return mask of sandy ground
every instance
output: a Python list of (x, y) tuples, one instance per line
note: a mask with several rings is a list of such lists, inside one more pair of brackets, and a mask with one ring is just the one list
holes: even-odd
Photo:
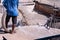
[(46, 22), (48, 18), (46, 16), (39, 14), (32, 9), (34, 9), (34, 5), (29, 5), (31, 6), (19, 6), (19, 8), (23, 13), (25, 17), (25, 19), (26, 19), (28, 24), (31, 25), (38, 25), (36, 24), (44, 25)]
[[(54, 35), (60, 34), (60, 29), (50, 28), (50, 30), (47, 30), (45, 27), (41, 26), (40, 25), (44, 25), (46, 22), (48, 18), (47, 17), (43, 15), (37, 14), (37, 12), (33, 11), (34, 5), (30, 5), (28, 6), (19, 6), (19, 9), (22, 10), (23, 14), (24, 13), (25, 18), (27, 22), (30, 26), (20, 26), (16, 28), (16, 33), (12, 34), (6, 33), (8, 34), (2, 33), (0, 31), (0, 40), (3, 40), (2, 36), (3, 36), (8, 40), (34, 40), (34, 39), (46, 37)], [(22, 20), (22, 16), (19, 12), (18, 21)], [(3, 14), (1, 14), (0, 18), (2, 17)], [(11, 24), (11, 21), (8, 23)], [(0, 19), (0, 23), (1, 23), (1, 19)], [(36, 24), (40, 24), (38, 25)], [(1, 25), (2, 24), (0, 24), (0, 25)]]
[[(14, 34), (9, 34), (9, 33), (8, 34), (5, 34), (0, 32), (0, 40), (2, 40), (3, 39), (2, 36), (4, 36), (7, 40), (33, 40), (39, 37), (39, 36), (38, 36), (40, 34), (39, 31), (38, 32), (36, 32), (39, 29), (35, 30), (36, 28), (34, 28), (35, 26), (33, 26), (33, 25), (37, 25), (37, 23), (40, 23), (41, 24), (42, 23), (43, 24), (44, 22), (43, 21), (45, 21), (44, 19), (42, 19), (44, 17), (46, 18), (45, 16), (37, 14), (36, 12), (33, 11), (34, 5), (31, 5), (31, 6), (19, 6), (19, 10), (21, 8), (22, 11), (24, 13), (24, 15), (29, 25), (32, 25), (29, 29), (29, 26), (23, 26), (22, 27), (21, 26), (19, 28), (16, 29), (17, 33)], [(22, 16), (19, 11), (18, 21), (20, 21), (22, 19)], [(1, 13), (0, 18), (2, 18), (3, 13), (5, 13), (5, 11), (3, 13)], [(0, 25), (1, 25), (1, 19), (0, 19)], [(9, 24), (11, 24), (11, 20), (10, 21)], [(34, 33), (36, 36), (34, 36)], [(33, 27), (32, 29), (31, 27)], [(37, 17), (37, 16), (39, 16)], [(40, 18), (40, 17), (42, 17)], [(1, 26), (0, 26), (1, 27)], [(38, 26), (37, 26), (38, 27)], [(37, 35), (38, 34), (38, 35)]]
[[(43, 3), (48, 4), (53, 6), (58, 7), (60, 8), (60, 0), (35, 0), (38, 1), (41, 3)], [(20, 0), (20, 2), (32, 2), (34, 0)]]
[[(19, 26), (19, 28), (16, 28), (16, 33), (12, 34), (7, 33), (7, 34), (2, 33), (4, 34), (0, 34), (0, 40), (4, 39), (2, 38), (3, 36), (8, 40), (35, 40), (35, 39), (47, 37), (55, 35), (60, 34), (60, 29), (49, 28), (51, 29), (49, 30), (48, 31), (45, 27), (41, 26), (43, 27), (40, 27), (37, 25), (33, 26), (25, 26), (23, 27)], [(1, 33), (1, 32), (0, 31), (0, 33)]]

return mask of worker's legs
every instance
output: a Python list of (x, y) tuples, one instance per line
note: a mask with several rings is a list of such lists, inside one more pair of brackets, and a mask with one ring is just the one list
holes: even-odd
[[(6, 15), (5, 21), (5, 25), (7, 29), (8, 28), (8, 23), (10, 19), (10, 16)], [(6, 29), (4, 32), (6, 33), (10, 32)]]
[(12, 19), (12, 29), (11, 33), (14, 33), (14, 30), (16, 26), (17, 20), (17, 16), (13, 16)]
[(7, 29), (8, 27), (8, 23), (10, 19), (10, 16), (7, 15), (5, 21), (5, 25)]

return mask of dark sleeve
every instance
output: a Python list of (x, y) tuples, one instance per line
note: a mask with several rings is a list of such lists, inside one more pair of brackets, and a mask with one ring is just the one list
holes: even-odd
[(7, 7), (7, 0), (4, 0), (3, 3), (3, 5), (6, 9)]

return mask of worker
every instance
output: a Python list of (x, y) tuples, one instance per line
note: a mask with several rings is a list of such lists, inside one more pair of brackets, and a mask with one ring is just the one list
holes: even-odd
[[(3, 0), (3, 6), (4, 6), (6, 10), (6, 14), (5, 23), (7, 29), (8, 27), (8, 23), (10, 19), (11, 17), (12, 19), (12, 31), (11, 29), (10, 33), (14, 33), (15, 32), (14, 28), (15, 29), (17, 21), (18, 11), (18, 6), (19, 0)], [(4, 31), (7, 32), (9, 31)]]

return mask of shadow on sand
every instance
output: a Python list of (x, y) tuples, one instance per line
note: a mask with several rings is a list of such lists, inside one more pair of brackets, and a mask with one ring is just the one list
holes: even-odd
[(6, 34), (1, 28), (0, 30), (0, 34)]
[[(1, 27), (0, 30), (0, 34), (6, 34), (6, 33), (3, 29), (3, 27)], [(16, 27), (22, 26), (22, 25), (19, 21), (16, 25)], [(12, 24), (8, 25), (8, 28), (11, 28), (12, 26)]]
[(8, 40), (4, 37), (3, 35), (3, 40)]

